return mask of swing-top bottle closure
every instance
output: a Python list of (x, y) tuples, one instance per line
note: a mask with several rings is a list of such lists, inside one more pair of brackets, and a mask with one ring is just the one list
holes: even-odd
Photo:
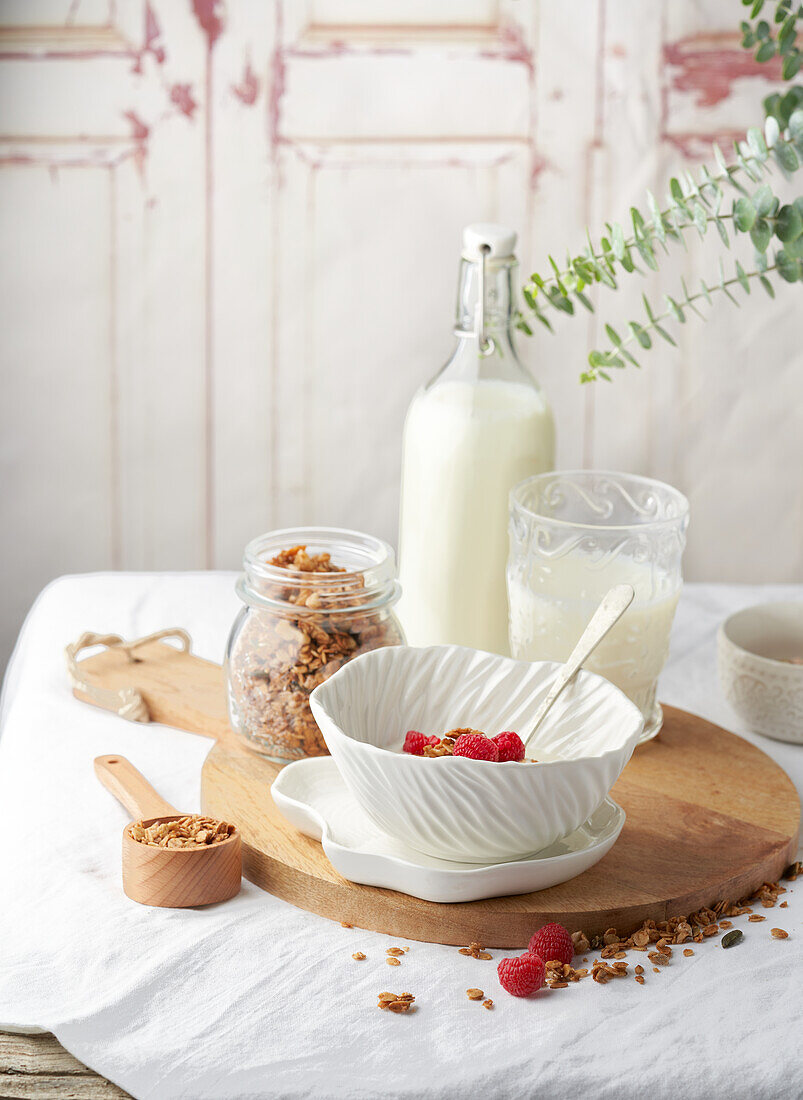
[(514, 252), (517, 236), (514, 230), (491, 223), (476, 223), (464, 229), (461, 271), (457, 308), (457, 323), (454, 331), (457, 338), (473, 338), (477, 340), (477, 353), (484, 357), (496, 351), (496, 342), (489, 332), (494, 329), (506, 329), (510, 326), (511, 298), (510, 272), (516, 263)]

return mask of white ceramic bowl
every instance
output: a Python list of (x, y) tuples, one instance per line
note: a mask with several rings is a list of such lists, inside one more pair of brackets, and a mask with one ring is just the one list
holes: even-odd
[(577, 829), (603, 801), (628, 761), (642, 732), (642, 714), (626, 696), (602, 677), (582, 670), (554, 705), (529, 746), (528, 754), (544, 764), (494, 763), (454, 757), (427, 758), (401, 753), (405, 732), (410, 729), (441, 735), (452, 728), (470, 726), (492, 735), (511, 728), (524, 735), (559, 666), (551, 662), (528, 663), (456, 646), (417, 648), (402, 646), (376, 650), (350, 661), (314, 691), (310, 698), (311, 708), (345, 783), (362, 809), (381, 830), (429, 856), (463, 862), (504, 861), (530, 856)]
[(718, 659), (720, 682), (726, 698), (751, 731), (773, 738), (803, 745), (803, 665), (790, 663), (791, 658), (803, 659), (803, 602), (759, 604), (736, 612), (721, 625), (718, 635)]

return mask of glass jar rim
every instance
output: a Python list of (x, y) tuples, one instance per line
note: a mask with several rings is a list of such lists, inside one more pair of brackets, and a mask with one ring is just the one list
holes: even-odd
[[(510, 492), (509, 499), (511, 512), (521, 513), (545, 524), (552, 524), (560, 527), (597, 532), (647, 531), (686, 525), (691, 507), (685, 495), (668, 483), (641, 475), (624, 472), (587, 468), (581, 469), (557, 470), (535, 475), (516, 484)], [(659, 490), (667, 496), (677, 507), (676, 514), (658, 519), (649, 519), (618, 524), (586, 522), (571, 520), (547, 514), (525, 503), (524, 497), (530, 487), (537, 483), (544, 485), (558, 478), (573, 478), (587, 480), (593, 477), (609, 478), (615, 481), (630, 483)]]
[[(235, 587), (241, 599), (248, 604), (261, 606), (284, 612), (291, 609), (294, 614), (357, 614), (377, 609), (396, 602), (400, 594), (400, 587), (396, 578), (395, 555), (392, 547), (382, 539), (351, 529), (320, 527), (293, 527), (274, 530), (259, 536), (249, 542), (244, 550), (243, 573)], [(350, 592), (344, 593), (339, 604), (336, 600), (316, 608), (309, 608), (267, 595), (255, 586), (262, 582), (287, 590), (331, 592), (333, 581), (341, 580), (346, 582), (361, 577), (360, 593), (363, 600), (353, 604), (349, 601)], [(309, 554), (330, 553), (334, 564), (342, 567), (337, 571), (325, 572), (296, 571), (271, 564), (268, 559), (287, 549), (301, 545), (306, 546)]]

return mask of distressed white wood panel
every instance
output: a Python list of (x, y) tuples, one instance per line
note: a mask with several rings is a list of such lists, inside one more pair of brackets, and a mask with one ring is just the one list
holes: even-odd
[(341, 56), (295, 57), (288, 67), (288, 92), (283, 131), (299, 141), (325, 137), (331, 141), (378, 139), (425, 138), (440, 144), (473, 137), (506, 138), (526, 131), (528, 119), (528, 87), (524, 68), (493, 57), (480, 65), (475, 58), (448, 58), (438, 51), (423, 51), (411, 56), (397, 56), (395, 52), (349, 56), (347, 63)]
[(226, 32), (215, 45), (213, 56), (214, 147), (212, 344), (214, 366), (212, 400), (214, 411), (212, 565), (222, 568), (238, 568), (246, 541), (274, 525), (272, 475), (274, 336), (278, 323), (276, 280), (288, 277), (280, 262), (276, 237), (278, 168), (269, 124), (276, 11), (269, 5), (239, 5), (230, 7)]
[[(693, 579), (752, 580), (757, 578), (798, 579), (803, 575), (803, 440), (801, 410), (803, 395), (803, 355), (799, 350), (800, 288), (779, 284), (772, 303), (757, 286), (747, 302), (739, 290), (740, 309), (719, 300), (706, 325), (692, 319), (681, 332), (679, 416), (675, 436), (678, 484), (689, 495), (692, 511), (687, 557), (687, 575)], [(778, 67), (751, 65), (730, 30), (729, 11), (713, 0), (698, 3), (667, 4), (665, 175), (711, 157), (710, 139), (719, 139), (725, 147), (729, 136), (762, 119), (761, 99), (779, 85), (767, 79)], [(716, 263), (712, 256), (711, 244), (693, 248), (685, 259), (686, 278), (691, 286), (703, 276), (716, 281)], [(752, 250), (749, 244), (725, 261), (730, 275), (737, 255), (748, 270), (752, 267)], [(776, 173), (775, 184), (786, 190)]]
[(111, 337), (107, 301), (109, 278), (107, 235), (110, 195), (107, 169), (50, 171), (42, 167), (7, 165), (0, 168), (0, 254), (0, 299), (3, 303), (3, 398), (0, 407), (0, 566), (4, 580), (0, 588), (0, 614), (5, 654), (34, 594), (57, 573), (113, 567), (110, 469), (112, 464), (111, 401), (108, 362)]
[[(10, 285), (1, 368), (18, 400), (2, 442), (8, 508), (37, 554), (0, 551), (0, 567), (19, 577), (18, 612), (48, 576), (67, 568), (234, 566), (248, 537), (278, 523), (337, 522), (395, 537), (401, 422), (408, 398), (448, 354), (461, 225), (482, 217), (514, 222), (520, 230), (522, 274), (583, 243), (585, 226), (621, 219), (651, 185), (660, 194), (670, 173), (708, 155), (709, 143), (759, 119), (773, 68), (756, 70), (737, 47), (735, 0), (547, 4), (531, 0), (267, 0), (225, 5), (177, 0), (7, 0), (0, 8), (0, 205), (20, 263), (3, 274)], [(708, 327), (692, 320), (680, 333), (678, 352), (662, 346), (609, 387), (581, 388), (576, 379), (597, 336), (599, 318), (558, 321), (554, 337), (542, 331), (521, 346), (556, 410), (559, 464), (613, 465), (668, 478), (689, 493), (693, 509), (687, 574), (699, 578), (791, 580), (803, 574), (800, 405), (803, 383), (795, 340), (800, 288), (781, 288), (777, 301), (720, 307)], [(54, 447), (75, 457), (96, 507), (59, 545), (49, 539), (50, 508), (26, 509), (24, 493), (54, 494), (38, 463)], [(63, 364), (54, 393), (68, 380), (83, 396), (80, 417), (37, 418), (30, 395), (49, 376), (55, 346)], [(710, 269), (704, 251), (693, 246), (650, 282), (650, 298)], [(600, 294), (601, 315), (618, 323), (640, 315), (640, 279), (618, 295)], [(0, 621), (7, 648), (17, 625), (13, 608)], [(69, 278), (67, 269), (83, 233), (80, 276)]]
[(368, 25), (373, 27), (390, 26), (396, 31), (405, 25), (430, 30), (434, 27), (465, 28), (495, 24), (499, 18), (499, 0), (404, 0), (404, 4), (394, 3), (377, 4), (375, 0), (310, 0), (308, 7), (308, 16), (310, 23), (321, 25), (340, 25), (352, 30)]
[[(539, 4), (534, 52), (533, 131), (528, 199), (530, 229), (525, 231), (519, 250), (522, 276), (527, 277), (534, 270), (545, 271), (549, 253), (562, 262), (567, 249), (576, 250), (584, 246), (586, 225), (594, 224), (599, 215), (594, 206), (594, 173), (599, 151), (596, 144), (599, 125), (596, 94), (600, 55), (600, 5), (589, 4), (579, 31), (575, 11), (571, 5)], [(550, 317), (554, 330), (550, 335), (537, 321), (533, 322), (534, 335), (519, 344), (554, 409), (557, 421), (556, 462), (565, 469), (587, 465), (588, 407), (592, 395), (578, 383), (596, 320), (589, 317), (563, 319), (553, 312)]]
[[(119, 404), (122, 563), (125, 568), (198, 568), (210, 565), (211, 509), (208, 467), (213, 429), (209, 362), (207, 358), (207, 213), (206, 138), (204, 125), (207, 40), (188, 6), (162, 2), (150, 6), (164, 41), (172, 43), (162, 64), (149, 55), (139, 80), (149, 91), (152, 107), (138, 118), (147, 129), (139, 157), (128, 160), (118, 171), (115, 239), (117, 293), (116, 337)], [(187, 94), (176, 103), (173, 91), (179, 85)]]
[[(404, 171), (397, 170), (392, 159), (382, 160), (373, 149), (362, 148), (337, 166), (308, 169), (308, 201), (299, 231), (313, 238), (315, 260), (307, 287), (317, 305), (308, 336), (309, 360), (306, 356), (308, 489), (306, 518), (318, 517), (321, 522), (362, 527), (396, 542), (401, 428), (412, 393), (438, 371), (451, 352), (454, 304), (462, 226), (473, 219), (502, 219), (521, 225), (528, 158), (522, 149), (506, 151), (458, 147), (448, 161), (403, 150)], [(509, 175), (519, 184), (513, 204), (500, 203), (500, 179)], [(280, 431), (294, 430), (294, 421), (289, 415), (281, 418)], [(428, 275), (437, 269), (446, 274), (435, 284)]]
[(53, 0), (4, 0), (2, 7), (2, 22), (5, 27), (23, 27), (27, 29), (38, 26), (67, 27), (77, 25), (96, 28), (107, 26), (112, 22), (115, 12), (115, 0)]
[[(600, 124), (599, 174), (595, 183), (595, 239), (604, 232), (604, 222), (615, 219), (625, 227), (631, 225), (630, 207), (646, 208), (646, 193), (649, 188), (662, 199), (667, 181), (661, 166), (661, 81), (655, 77), (661, 72), (663, 40), (661, 20), (640, 18), (644, 8), (631, 0), (605, 6), (601, 27)], [(678, 353), (656, 337), (654, 349), (642, 355), (634, 351), (644, 368), (614, 373), (614, 384), (599, 383), (590, 387), (594, 419), (586, 443), (592, 466), (620, 469), (674, 481), (673, 459), (677, 425), (673, 415), (678, 364)], [(644, 275), (623, 275), (618, 292), (597, 291), (598, 320), (594, 330), (594, 345), (608, 347), (604, 323), (609, 322), (623, 335), (630, 319), (641, 321), (645, 312), (641, 294), (646, 292), (656, 309), (661, 302), (663, 289), (673, 289), (680, 271), (671, 261), (656, 276), (637, 258)]]

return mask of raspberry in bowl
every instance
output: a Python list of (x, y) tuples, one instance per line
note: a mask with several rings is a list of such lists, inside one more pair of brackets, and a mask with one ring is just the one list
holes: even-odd
[(313, 714), (346, 785), (362, 809), (381, 830), (429, 856), (466, 863), (510, 861), (533, 855), (581, 826), (606, 797), (637, 745), (643, 723), (641, 712), (622, 692), (598, 675), (581, 670), (557, 700), (526, 749), (538, 764), (500, 759), (499, 743), (483, 757), (451, 753), (432, 760), (434, 746), (423, 745), (422, 755), (401, 751), (409, 731), (431, 738), (439, 730), (516, 731), (522, 741), (560, 666), (552, 662), (524, 662), (458, 646), (411, 647), (397, 646), (366, 653), (345, 665), (316, 689), (310, 699)]

